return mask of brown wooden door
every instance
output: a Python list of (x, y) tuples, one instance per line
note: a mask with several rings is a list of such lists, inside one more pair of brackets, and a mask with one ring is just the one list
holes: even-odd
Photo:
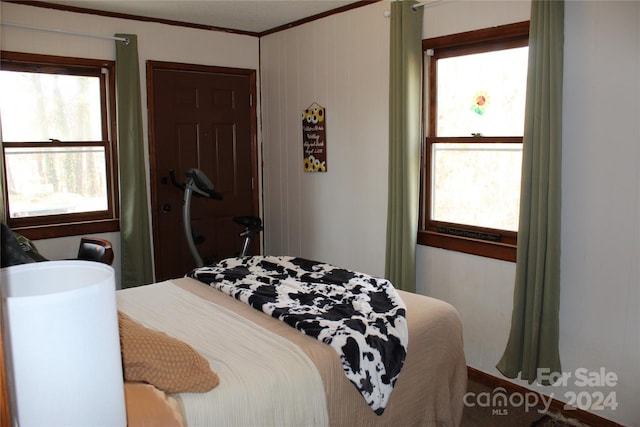
[[(185, 172), (191, 168), (198, 168), (211, 180), (218, 192), (222, 194), (223, 200), (194, 197), (191, 204), (191, 225), (195, 235), (205, 239), (196, 246), (205, 265), (239, 253), (242, 239), (237, 235), (243, 229), (233, 222), (233, 216), (258, 214), (257, 178), (256, 115), (252, 101), (255, 97), (255, 74), (253, 70), (231, 69), (149, 61), (147, 65), (150, 127), (150, 151), (153, 231), (154, 235), (156, 281), (180, 277), (195, 267), (195, 262), (188, 248), (183, 227), (183, 192), (171, 183), (169, 171), (174, 170), (177, 181), (185, 183)], [(257, 238), (252, 245), (252, 252), (257, 253), (259, 244)]]

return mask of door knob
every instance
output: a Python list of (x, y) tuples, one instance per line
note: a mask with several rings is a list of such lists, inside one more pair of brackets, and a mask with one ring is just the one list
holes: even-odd
[(161, 209), (163, 214), (164, 212), (165, 214), (171, 211), (171, 205), (167, 203), (163, 204), (163, 205)]

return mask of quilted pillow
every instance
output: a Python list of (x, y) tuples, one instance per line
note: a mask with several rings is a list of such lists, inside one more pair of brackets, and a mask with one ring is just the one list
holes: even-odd
[(150, 329), (137, 322), (124, 313), (118, 311), (121, 349), (125, 380), (146, 382), (167, 393), (194, 392), (205, 392), (211, 390), (219, 384), (219, 378), (216, 373), (211, 370), (208, 361), (187, 344), (162, 332)]

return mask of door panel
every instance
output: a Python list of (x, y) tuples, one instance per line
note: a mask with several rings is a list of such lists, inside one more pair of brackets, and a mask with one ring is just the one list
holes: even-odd
[[(147, 69), (150, 98), (149, 102), (153, 220), (156, 274), (157, 280), (180, 277), (195, 267), (195, 262), (187, 246), (183, 228), (183, 191), (171, 184), (168, 171), (173, 170), (178, 182), (184, 183), (186, 170), (197, 167), (212, 181), (217, 191), (223, 195), (223, 201), (193, 197), (191, 205), (191, 226), (196, 238), (198, 252), (206, 264), (237, 254), (240, 250), (241, 240), (238, 234), (243, 229), (232, 221), (233, 217), (240, 215), (258, 215), (258, 198), (252, 184), (257, 181), (257, 175), (255, 110), (250, 101), (255, 92), (255, 73), (251, 70), (221, 69), (217, 67), (187, 66), (183, 64), (172, 64), (149, 62)], [(252, 244), (252, 253), (257, 253), (258, 240)]]

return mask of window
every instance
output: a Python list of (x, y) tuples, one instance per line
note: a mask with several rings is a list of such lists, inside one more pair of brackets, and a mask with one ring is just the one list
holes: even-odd
[(35, 239), (118, 230), (115, 127), (114, 62), (107, 61), (2, 52), (0, 76), (0, 120), (2, 131), (6, 186), (4, 190), (8, 225), (28, 237)]
[(422, 41), (425, 52), (426, 126), (422, 173), (421, 214), (418, 243), (494, 258), (515, 261), (517, 240), (524, 117), (528, 55), (528, 21), (505, 26), (431, 39)]

